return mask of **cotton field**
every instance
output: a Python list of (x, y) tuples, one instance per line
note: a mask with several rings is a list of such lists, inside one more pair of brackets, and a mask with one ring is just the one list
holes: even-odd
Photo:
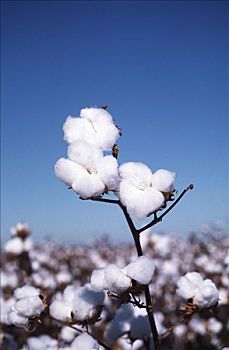
[(185, 239), (167, 235), (157, 234), (149, 230), (142, 232), (140, 237), (144, 255), (138, 259), (134, 245), (128, 244), (112, 244), (105, 236), (89, 245), (77, 245), (73, 246), (58, 244), (51, 240), (35, 245), (28, 224), (20, 223), (11, 229), (9, 239), (3, 247), (1, 258), (1, 349), (21, 349), (25, 350), (56, 349), (77, 349), (81, 350), (104, 349), (139, 349), (153, 348), (153, 342), (150, 346), (150, 328), (145, 306), (144, 285), (148, 284), (153, 303), (154, 315), (159, 336), (161, 349), (213, 350), (229, 347), (229, 237), (218, 227), (206, 227), (202, 232)]

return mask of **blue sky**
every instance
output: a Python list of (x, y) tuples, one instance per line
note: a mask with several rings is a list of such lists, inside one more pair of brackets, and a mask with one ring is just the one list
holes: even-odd
[(120, 142), (120, 162), (131, 161), (145, 162), (152, 169), (165, 168), (177, 173), (177, 189), (181, 191), (191, 181), (196, 187), (154, 230), (184, 234), (200, 229), (201, 224), (222, 221), (228, 226), (228, 109), (228, 37), (227, 32), (228, 2), (219, 1), (83, 1), (2, 1), (2, 170), (2, 234), (7, 238), (10, 227), (21, 220), (27, 221), (32, 228), (35, 240), (40, 240), (47, 236), (52, 236), (59, 240), (72, 242), (85, 241), (97, 235), (108, 233), (112, 240), (128, 241), (131, 237), (119, 208), (108, 205), (81, 201), (55, 177), (53, 167), (57, 159), (66, 155), (66, 145), (63, 139), (62, 126), (68, 114), (77, 115), (82, 107), (106, 104), (123, 132)]

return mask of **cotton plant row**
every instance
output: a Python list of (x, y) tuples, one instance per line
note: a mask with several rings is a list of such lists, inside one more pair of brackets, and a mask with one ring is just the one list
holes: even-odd
[[(173, 274), (171, 268), (164, 261), (162, 273), (157, 276), (158, 268), (155, 255), (150, 257), (143, 254), (143, 243), (141, 239), (148, 230), (163, 219), (166, 214), (177, 204), (188, 190), (192, 189), (194, 185), (190, 185), (177, 197), (175, 189), (175, 174), (165, 169), (160, 169), (154, 172), (145, 164), (137, 162), (118, 163), (119, 149), (117, 142), (121, 134), (106, 106), (101, 108), (83, 108), (79, 117), (68, 117), (64, 125), (64, 139), (68, 142), (67, 157), (59, 159), (55, 166), (55, 174), (83, 200), (93, 200), (117, 205), (123, 212), (133, 237), (138, 258), (134, 257), (131, 251), (131, 261), (124, 264), (119, 260), (117, 264), (112, 261), (92, 267), (90, 279), (82, 284), (71, 278), (71, 270), (62, 255), (61, 271), (57, 273), (58, 278), (50, 280), (45, 289), (52, 289), (56, 292), (45, 296), (41, 294), (32, 296), (24, 295), (21, 300), (17, 300), (17, 291), (4, 319), (9, 324), (21, 326), (29, 329), (31, 321), (36, 324), (47, 318), (59, 324), (87, 334), (78, 335), (71, 345), (83, 343), (84, 349), (100, 348), (111, 349), (115, 348), (117, 342), (125, 348), (134, 349), (158, 349), (177, 327), (177, 323), (170, 321), (166, 328), (163, 324), (165, 316), (157, 306), (158, 289), (155, 280), (157, 279), (159, 289), (166, 284)], [(219, 293), (214, 282), (209, 279), (205, 279), (198, 273), (192, 270), (180, 276), (178, 259), (176, 259), (176, 277), (172, 276), (176, 282), (165, 298), (166, 303), (172, 302), (171, 297), (177, 289), (177, 295), (184, 301), (183, 314), (183, 322), (205, 309), (210, 312), (216, 307), (219, 299)], [(46, 265), (51, 265), (51, 271), (57, 272), (55, 261), (45, 262), (27, 253), (27, 260), (24, 265), (28, 264), (31, 257), (31, 271), (24, 269), (30, 280), (39, 288), (43, 280), (48, 279), (50, 272)], [(136, 229), (134, 219), (143, 220), (148, 219), (148, 223), (144, 222), (142, 228)], [(95, 329), (100, 327), (104, 329), (102, 339), (97, 334)], [(23, 257), (24, 247), (21, 252), (16, 252), (19, 256)], [(117, 312), (111, 312), (115, 304)], [(9, 317), (12, 313), (17, 321)], [(60, 290), (54, 290), (60, 284)], [(42, 277), (38, 274), (41, 268)], [(35, 300), (32, 306), (30, 300)], [(111, 319), (109, 326), (106, 322)], [(151, 301), (154, 296), (155, 302)]]
[[(85, 349), (91, 344), (96, 348), (103, 349), (100, 341), (110, 348), (135, 349), (142, 349), (147, 340), (152, 341), (151, 330), (145, 306), (145, 298), (141, 293), (145, 282), (149, 284), (151, 293), (159, 303), (155, 305), (155, 320), (159, 334), (163, 335), (170, 330), (169, 337), (163, 340), (163, 349), (171, 349), (171, 345), (182, 350), (182, 346), (192, 348), (195, 341), (201, 342), (201, 349), (221, 349), (226, 345), (229, 328), (228, 315), (229, 287), (229, 240), (225, 236), (218, 241), (211, 239), (183, 241), (178, 238), (153, 234), (149, 230), (141, 234), (141, 243), (147, 256), (136, 258), (133, 245), (111, 245), (104, 239), (87, 246), (60, 246), (50, 241), (38, 246), (32, 246), (28, 253), (32, 267), (32, 273), (24, 272), (24, 284), (21, 279), (20, 262), (22, 256), (6, 251), (2, 254), (2, 275), (1, 320), (5, 334), (3, 338), (10, 348), (37, 349), (41, 348), (66, 349), (74, 349), (82, 343)], [(213, 313), (207, 310), (212, 309), (209, 303), (211, 299), (208, 292), (208, 306), (202, 307), (196, 298), (202, 285), (206, 283), (215, 290), (212, 283), (208, 282), (210, 275), (219, 286), (219, 305)], [(120, 277), (128, 277), (127, 290), (120, 291), (112, 288)], [(77, 266), (83, 267), (86, 263), (89, 271), (83, 270), (87, 277), (87, 282), (85, 285), (85, 274), (74, 274)], [(207, 269), (204, 263), (207, 259), (212, 262), (212, 270)], [(102, 337), (96, 340), (96, 329), (100, 330)], [(186, 270), (197, 270), (201, 272), (184, 274)], [(181, 314), (177, 312), (183, 305), (185, 310)], [(201, 266), (200, 256), (205, 257)], [(217, 265), (222, 268), (213, 269), (213, 265)], [(108, 273), (110, 269), (116, 274)], [(146, 269), (146, 275), (141, 271)], [(130, 292), (133, 298), (128, 298)], [(87, 330), (91, 334), (83, 333)], [(22, 342), (15, 345), (18, 340)], [(10, 275), (14, 272), (14, 278)]]

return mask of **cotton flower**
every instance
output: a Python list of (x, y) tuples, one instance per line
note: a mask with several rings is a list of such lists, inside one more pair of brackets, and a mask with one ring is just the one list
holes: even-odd
[(218, 301), (219, 297), (219, 293), (214, 283), (209, 279), (203, 280), (200, 274), (195, 272), (191, 272), (193, 273), (188, 273), (184, 276), (179, 279), (177, 283), (177, 294), (186, 299), (192, 299), (194, 305), (196, 305), (200, 308), (207, 308), (216, 305)]
[(101, 108), (86, 108), (81, 110), (80, 114), (80, 118), (74, 118), (70, 116), (67, 118), (63, 128), (64, 132), (64, 138), (69, 144), (75, 141), (80, 140), (84, 140), (89, 142), (99, 147), (103, 150), (110, 150), (116, 142), (120, 135), (120, 131), (116, 126), (110, 113), (105, 110)]
[(131, 217), (141, 219), (145, 219), (150, 214), (161, 208), (165, 201), (164, 193), (170, 192), (174, 190), (174, 180), (175, 174), (171, 173), (166, 170), (159, 170), (153, 175), (151, 171), (145, 164), (139, 163), (129, 162), (122, 164), (119, 168), (120, 180), (118, 196), (123, 205), (126, 206), (128, 212)]

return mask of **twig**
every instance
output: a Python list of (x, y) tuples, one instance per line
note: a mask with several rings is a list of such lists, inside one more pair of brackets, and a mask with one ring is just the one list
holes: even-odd
[[(153, 312), (153, 307), (148, 285), (146, 285), (145, 290), (146, 308), (153, 338), (155, 350), (159, 350), (160, 348), (159, 339)], [(132, 220), (129, 215), (126, 208), (120, 203), (119, 205), (122, 210), (124, 214), (132, 234), (135, 244), (138, 255), (138, 256), (142, 256), (144, 254), (143, 253), (140, 242), (140, 237), (138, 231), (135, 227)]]
[(138, 234), (139, 234), (149, 228), (153, 226), (159, 222), (162, 221), (163, 217), (167, 215), (176, 205), (178, 203), (188, 190), (192, 190), (194, 186), (192, 185), (194, 184), (191, 184), (187, 187), (186, 187), (178, 197), (168, 209), (163, 212), (159, 217), (155, 216), (153, 220), (148, 224), (137, 230)]

